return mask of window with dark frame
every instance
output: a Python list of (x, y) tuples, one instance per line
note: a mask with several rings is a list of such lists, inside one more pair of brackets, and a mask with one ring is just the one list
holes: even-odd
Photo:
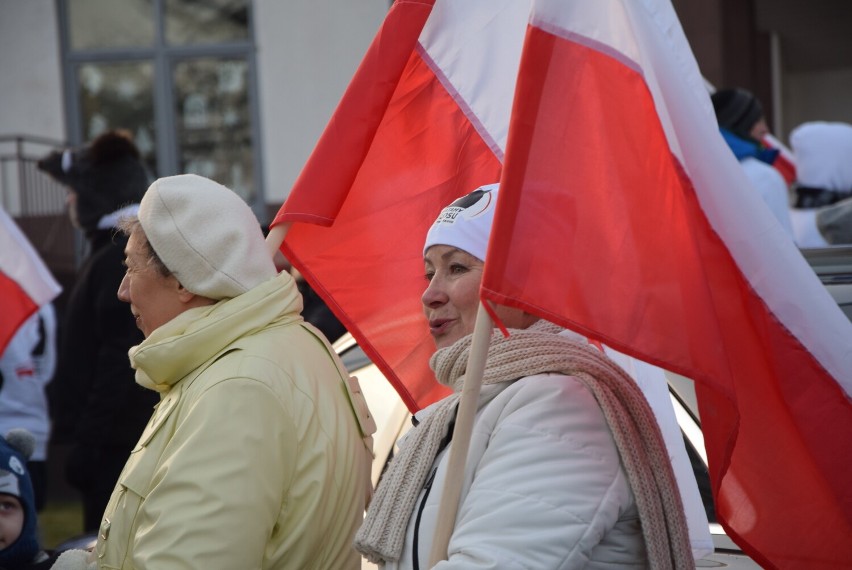
[(263, 207), (262, 177), (258, 173), (259, 161), (255, 50), (251, 0), (60, 0), (60, 30), (62, 39), (69, 135), (74, 144), (89, 142), (107, 129), (122, 128), (131, 133), (154, 177), (192, 172), (209, 177), (233, 189), (259, 212)]

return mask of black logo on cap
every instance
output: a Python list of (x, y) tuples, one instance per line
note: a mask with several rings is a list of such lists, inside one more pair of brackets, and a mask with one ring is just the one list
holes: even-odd
[(453, 202), (449, 207), (457, 207), (463, 209), (465, 209), (475, 204), (480, 200), (483, 195), (491, 192), (480, 189), (478, 189), (462, 197)]

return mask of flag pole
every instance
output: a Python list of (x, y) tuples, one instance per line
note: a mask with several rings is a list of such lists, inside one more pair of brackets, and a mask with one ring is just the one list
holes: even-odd
[(278, 253), (292, 222), (284, 222), (271, 228), (268, 233), (266, 239), (269, 254), (274, 257), (277, 251)]
[(493, 321), (481, 301), (475, 323), (464, 383), (461, 393), (448, 461), (447, 473), (439, 507), (437, 522), (429, 563), (430, 568), (439, 562), (447, 559), (449, 539), (453, 533), (463, 481), (463, 474), (470, 442), (473, 422), (476, 412), (488, 349), (493, 328)]
[(292, 222), (284, 222), (271, 228), (267, 234), (266, 241), (268, 251), (274, 262), (276, 267), (279, 271), (284, 270), (289, 270), (289, 262), (284, 256), (280, 249)]

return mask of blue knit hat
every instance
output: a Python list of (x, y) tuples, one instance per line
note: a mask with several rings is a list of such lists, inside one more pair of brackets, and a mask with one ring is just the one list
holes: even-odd
[(26, 464), (34, 448), (35, 441), (31, 433), (22, 429), (10, 430), (5, 438), (0, 437), (0, 493), (16, 497), (22, 505), (25, 517), (21, 533), (15, 542), (0, 551), (0, 568), (14, 568), (31, 562), (40, 551), (37, 534), (37, 518), (35, 507), (33, 487)]

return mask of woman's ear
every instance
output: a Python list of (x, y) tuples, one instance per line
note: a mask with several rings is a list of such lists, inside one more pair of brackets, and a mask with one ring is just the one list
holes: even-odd
[(213, 299), (197, 294), (191, 292), (182, 285), (177, 279), (172, 276), (174, 278), (177, 285), (177, 290), (178, 300), (186, 305), (186, 308), (192, 308), (215, 304), (217, 301)]
[(186, 303), (190, 303), (195, 299), (196, 295), (188, 290), (176, 279), (177, 287), (178, 298), (181, 302)]

